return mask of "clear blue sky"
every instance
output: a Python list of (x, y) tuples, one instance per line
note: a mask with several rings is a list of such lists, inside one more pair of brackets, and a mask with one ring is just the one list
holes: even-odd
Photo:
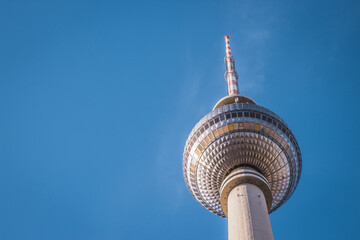
[(297, 189), (288, 202), (270, 216), (276, 240), (317, 239), (360, 239), (359, 226), (360, 205), (359, 168), (360, 39), (360, 1), (239, 1), (83, 1), (65, 0), (61, 1), (37, 0), (28, 1), (2, 0), (0, 4), (0, 240), (31, 239), (50, 240), (165, 239), (227, 239), (227, 222), (203, 209), (189, 194), (182, 177), (182, 155), (185, 141), (193, 126), (227, 93), (224, 78), (224, 33), (230, 34), (232, 48), (240, 78), (239, 83), (241, 93), (250, 96), (259, 104), (276, 112), (289, 124), (298, 140), (303, 154), (303, 172)]

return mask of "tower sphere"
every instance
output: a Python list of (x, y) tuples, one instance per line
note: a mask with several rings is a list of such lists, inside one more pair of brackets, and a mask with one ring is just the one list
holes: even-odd
[(271, 191), (262, 190), (272, 196), (266, 198), (269, 213), (280, 207), (293, 193), (298, 183), (301, 172), (301, 153), (297, 142), (291, 130), (282, 118), (271, 111), (257, 104), (251, 99), (243, 95), (231, 94), (218, 102), (212, 111), (203, 117), (192, 130), (186, 142), (183, 157), (183, 172), (186, 184), (191, 193), (198, 202), (209, 211), (225, 218), (227, 210), (221, 204), (221, 189), (223, 181), (236, 169), (241, 168), (251, 169), (265, 177), (266, 184)]

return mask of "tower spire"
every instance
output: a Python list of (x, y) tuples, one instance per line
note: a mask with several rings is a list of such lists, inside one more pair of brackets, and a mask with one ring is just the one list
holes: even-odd
[(228, 95), (234, 95), (239, 93), (238, 90), (238, 82), (237, 84), (238, 75), (235, 69), (235, 60), (231, 53), (230, 42), (230, 37), (229, 35), (225, 35), (226, 53), (225, 59), (224, 59), (226, 66), (225, 78), (227, 82), (228, 86)]

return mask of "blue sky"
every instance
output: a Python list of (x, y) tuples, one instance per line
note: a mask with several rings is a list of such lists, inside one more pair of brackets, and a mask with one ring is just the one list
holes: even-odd
[(219, 99), (227, 94), (224, 72), (224, 34), (229, 33), (239, 75), (240, 92), (251, 97), (259, 104), (274, 111), (289, 124), (298, 140), (303, 154), (303, 172), (297, 189), (288, 202), (270, 216), (275, 239), (360, 239), (358, 225), (360, 188), (357, 184), (360, 165), (358, 154), (359, 144), (360, 14), (360, 1), (159, 1), (34, 1), (1, 0), (0, 7), (0, 239), (8, 240), (23, 239), (87, 239), (227, 239), (227, 222), (203, 209), (190, 195), (183, 180), (182, 171), (182, 154), (186, 139), (192, 128), (213, 106)]

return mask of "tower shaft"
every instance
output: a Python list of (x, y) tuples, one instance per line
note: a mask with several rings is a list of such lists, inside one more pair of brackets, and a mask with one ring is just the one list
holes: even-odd
[(271, 206), (272, 199), (271, 192), (268, 181), (266, 179), (259, 171), (252, 167), (242, 166), (232, 171), (223, 181), (221, 189), (221, 205), (228, 218), (228, 240), (274, 240), (269, 217), (268, 210)]
[(274, 240), (269, 217), (266, 205), (266, 201), (262, 190), (255, 185), (247, 183), (243, 184), (240, 184), (231, 190), (228, 196), (228, 240)]
[(228, 95), (230, 95), (239, 94), (238, 87), (237, 79), (238, 79), (236, 70), (235, 69), (235, 60), (231, 53), (230, 42), (229, 38), (230, 39), (229, 35), (225, 35), (226, 54), (225, 58), (226, 70), (225, 76), (228, 86)]

